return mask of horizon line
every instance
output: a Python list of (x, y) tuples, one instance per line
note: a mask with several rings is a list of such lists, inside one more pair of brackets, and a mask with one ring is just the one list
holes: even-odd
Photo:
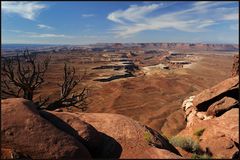
[(226, 43), (218, 42), (220, 43), (216, 42), (96, 42), (96, 43), (80, 44), (62, 44), (46, 43), (3, 43), (0, 45), (70, 45), (74, 46), (79, 45), (88, 45), (105, 44), (149, 44), (154, 43), (152, 44), (161, 43), (175, 43), (192, 44), (216, 44), (221, 45), (219, 44), (224, 44), (239, 45), (239, 43)]

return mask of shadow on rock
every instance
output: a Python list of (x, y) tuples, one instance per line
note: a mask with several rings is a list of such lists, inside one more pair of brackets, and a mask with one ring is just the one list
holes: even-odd
[(156, 131), (153, 129), (147, 126), (144, 127), (152, 134), (154, 138), (153, 142), (150, 142), (150, 146), (151, 145), (157, 148), (161, 149), (165, 149), (174, 153), (180, 156), (181, 156), (181, 155), (177, 149), (171, 144), (170, 145), (169, 141)]
[(67, 133), (68, 134), (69, 134), (78, 140), (86, 146), (86, 145), (82, 137), (79, 136), (77, 131), (74, 129), (68, 124), (61, 119), (54, 115), (48, 112), (44, 111), (41, 111), (39, 112), (42, 117), (49, 121), (58, 128), (63, 131)]
[(108, 78), (95, 79), (94, 81), (105, 82), (107, 82), (119, 79), (127, 78), (131, 77), (135, 77), (135, 76), (129, 73), (121, 75), (115, 75)]
[(100, 158), (120, 158), (122, 152), (122, 148), (120, 144), (113, 138), (101, 132), (98, 133), (100, 133), (101, 141), (102, 139), (101, 144), (98, 149), (95, 153), (96, 156), (93, 155), (93, 157)]
[(72, 136), (86, 146), (90, 153), (93, 158), (118, 158), (120, 157), (122, 152), (122, 148), (120, 144), (113, 138), (103, 133), (98, 131), (91, 125), (85, 122), (80, 120), (78, 121), (79, 125), (86, 125), (87, 127), (82, 129), (82, 133), (86, 134), (86, 132), (89, 132), (87, 137), (81, 137), (80, 132), (80, 131), (74, 128), (63, 120), (55, 115), (49, 112), (45, 111), (40, 111), (40, 115), (49, 121), (58, 128), (70, 135)]

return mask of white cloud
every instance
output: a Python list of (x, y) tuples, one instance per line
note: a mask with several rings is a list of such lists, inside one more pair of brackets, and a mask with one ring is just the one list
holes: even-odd
[(194, 3), (194, 6), (200, 6), (204, 5), (209, 4), (212, 2), (210, 1), (201, 1)]
[(18, 33), (31, 34), (35, 34), (35, 32), (27, 32), (19, 30), (12, 29), (8, 29), (7, 31), (14, 32), (14, 33)]
[(212, 7), (215, 7), (211, 9), (216, 9), (220, 6), (223, 6), (227, 4), (234, 3), (234, 2), (223, 1), (221, 2), (207, 1), (200, 1), (193, 3), (194, 10), (201, 10), (208, 9)]
[(9, 29), (10, 30), (5, 30), (8, 31), (18, 33), (19, 33), (23, 32), (19, 30)]
[(45, 33), (41, 34), (43, 33), (29, 32), (27, 32), (19, 30), (14, 30), (8, 29), (10, 30), (6, 30), (12, 32), (17, 33), (21, 36), (23, 37), (36, 38), (72, 38), (75, 36), (72, 36), (61, 34)]
[(145, 15), (157, 9), (157, 7), (158, 9), (160, 4), (150, 4), (152, 5), (148, 5), (142, 6), (132, 5), (127, 9), (123, 11), (124, 10), (118, 10), (109, 14), (107, 17), (110, 20), (119, 23), (124, 23), (124, 20), (126, 20), (130, 21), (135, 22), (142, 19)]
[(223, 20), (238, 20), (238, 16), (239, 17), (238, 13), (234, 13), (230, 14), (227, 14), (223, 16)]
[(38, 24), (37, 27), (41, 29), (53, 29), (53, 27), (46, 25), (42, 24)]
[(196, 27), (199, 28), (204, 28), (212, 25), (217, 24), (214, 20), (205, 20), (200, 23), (203, 23)]
[(92, 14), (82, 14), (81, 16), (84, 18), (94, 17), (96, 15)]
[(34, 33), (36, 34), (29, 34), (28, 37), (41, 38), (63, 38), (70, 37), (63, 34), (40, 34)]
[(19, 2), (13, 2), (15, 1), (10, 2), (4, 1), (6, 2), (1, 2), (2, 8), (3, 11), (7, 13), (12, 13), (17, 14), (26, 19), (33, 20), (34, 20), (41, 10), (47, 7), (46, 5), (41, 4), (38, 2), (23, 2), (25, 1)]
[[(171, 28), (182, 31), (189, 32), (201, 32), (206, 31), (206, 28), (212, 25), (218, 24), (222, 19), (224, 13), (229, 15), (223, 20), (228, 20), (233, 19), (234, 15), (230, 15), (236, 11), (231, 8), (226, 8), (220, 7), (224, 4), (229, 2), (220, 3), (212, 2), (194, 2), (191, 8), (188, 9), (184, 8), (178, 11), (170, 12), (154, 16), (147, 16), (151, 13), (156, 10), (161, 8), (159, 5), (155, 4), (140, 6), (135, 5), (131, 5), (128, 9), (124, 10), (118, 10), (111, 13), (106, 18), (116, 23), (116, 27), (111, 30), (119, 37), (128, 37), (140, 32), (147, 30), (159, 30), (167, 28)], [(220, 14), (216, 9), (221, 9)]]

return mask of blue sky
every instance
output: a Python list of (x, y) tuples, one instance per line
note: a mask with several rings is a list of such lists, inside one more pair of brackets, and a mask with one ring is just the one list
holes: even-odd
[(40, 2), (6, 2), (2, 2), (1, 14), (2, 12), (2, 43), (43, 44), (79, 44), (102, 43), (106, 42), (111, 43), (119, 42), (123, 43), (134, 42), (179, 42), (202, 43), (233, 43), (238, 44), (239, 35), (238, 2), (210, 2), (206, 1), (194, 2), (143, 2), (65, 2)]

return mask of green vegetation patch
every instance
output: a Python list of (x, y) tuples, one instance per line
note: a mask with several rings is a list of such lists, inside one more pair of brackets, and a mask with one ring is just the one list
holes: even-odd
[(192, 159), (212, 159), (212, 157), (210, 155), (206, 154), (201, 155), (197, 154), (194, 153), (191, 158)]
[(202, 135), (205, 130), (205, 128), (200, 128), (196, 130), (193, 135), (194, 135), (198, 137), (202, 136)]
[(176, 147), (179, 147), (189, 152), (194, 153), (199, 151), (200, 150), (200, 146), (199, 146), (198, 142), (197, 142), (193, 140), (189, 137), (188, 137), (174, 136), (176, 137), (172, 137), (169, 142)]
[(149, 143), (153, 142), (152, 141), (152, 135), (149, 131), (145, 131), (147, 132), (144, 132), (144, 139)]

